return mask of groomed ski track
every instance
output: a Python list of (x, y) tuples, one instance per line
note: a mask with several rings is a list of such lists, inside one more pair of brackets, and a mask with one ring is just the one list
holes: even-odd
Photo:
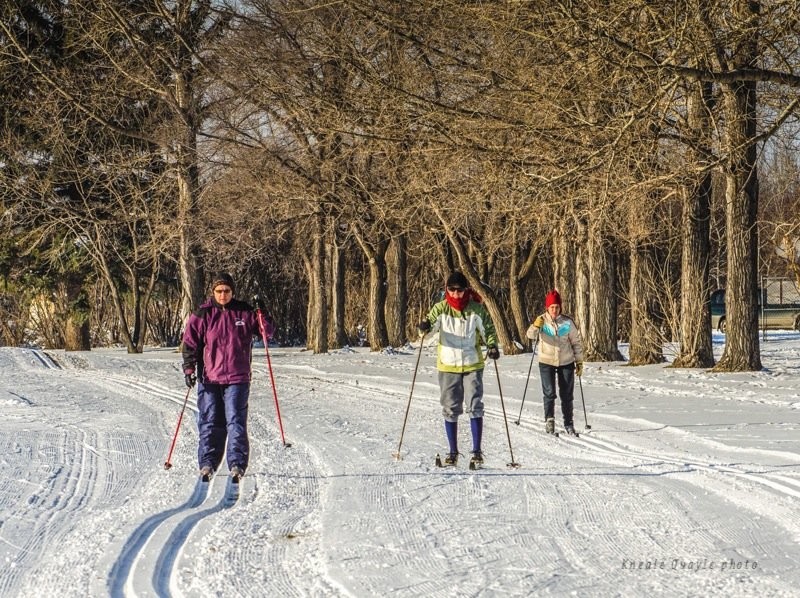
[[(0, 356), (26, 372), (24, 378), (2, 387), (12, 398), (11, 417), (28, 418), (30, 439), (3, 440), (7, 452), (34, 446), (29, 473), (11, 468), (15, 484), (39, 484), (35, 493), (6, 486), (0, 494), (6, 525), (27, 527), (27, 544), (8, 548), (13, 563), (0, 574), (0, 596), (269, 596), (619, 595), (623, 586), (626, 594), (791, 596), (798, 582), (800, 470), (797, 453), (758, 446), (733, 446), (658, 422), (658, 413), (634, 418), (602, 414), (602, 400), (589, 403), (591, 429), (578, 438), (546, 436), (541, 429), (538, 381), (533, 379), (519, 427), (511, 422), (519, 410), (525, 363), (507, 375), (503, 358), (499, 362), (512, 447), (520, 469), (508, 469), (509, 448), (492, 364), (486, 373), (485, 469), (468, 471), (466, 455), (457, 468), (437, 469), (432, 461), (444, 442), (432, 354), (424, 353), (399, 462), (394, 460), (414, 362), (413, 349), (400, 356), (343, 353), (323, 362), (297, 350), (273, 351), (272, 358), (289, 449), (281, 445), (263, 353), (255, 355), (250, 422), (252, 463), (240, 486), (231, 485), (224, 466), (208, 485), (196, 481), (194, 392), (189, 403), (170, 472), (162, 468), (185, 392), (175, 352), (156, 351), (138, 357), (99, 351), (83, 355), (2, 348)], [(703, 554), (714, 562), (759, 562), (772, 573), (687, 571)], [(632, 573), (626, 565), (652, 558), (666, 560), (666, 572)], [(747, 402), (747, 392), (722, 388), (721, 403)], [(604, 380), (608, 387), (631, 392), (621, 373)], [(460, 429), (461, 452), (469, 455), (468, 425)], [(576, 428), (584, 430), (579, 395), (576, 399)], [(687, 385), (687, 396), (706, 383)], [(652, 381), (647, 393), (663, 392)]]

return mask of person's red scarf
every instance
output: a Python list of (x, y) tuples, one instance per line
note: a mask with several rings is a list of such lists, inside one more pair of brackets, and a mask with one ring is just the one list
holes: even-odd
[(481, 298), (473, 289), (467, 289), (464, 294), (459, 297), (453, 295), (448, 292), (445, 293), (448, 304), (453, 308), (462, 313), (471, 299), (479, 303), (483, 300)]

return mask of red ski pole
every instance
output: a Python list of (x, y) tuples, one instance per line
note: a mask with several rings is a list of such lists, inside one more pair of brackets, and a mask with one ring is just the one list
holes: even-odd
[(191, 386), (187, 390), (183, 403), (182, 409), (181, 409), (176, 428), (169, 451), (166, 461), (163, 467), (168, 470), (172, 467), (171, 458), (176, 442), (178, 434), (187, 403), (189, 395), (191, 391)]
[(259, 320), (259, 324), (261, 331), (266, 353), (266, 358), (274, 397), (274, 401), (276, 409), (277, 418), (282, 440), (284, 447), (290, 447), (291, 443), (286, 442), (283, 428), (275, 382), (268, 345), (268, 338), (266, 334), (265, 326), (261, 309), (257, 309), (257, 313)]

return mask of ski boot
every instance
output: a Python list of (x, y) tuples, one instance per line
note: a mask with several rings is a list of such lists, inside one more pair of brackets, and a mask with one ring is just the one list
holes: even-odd
[(555, 425), (554, 418), (547, 418), (546, 423), (546, 433), (551, 434), (555, 434)]
[(458, 457), (458, 453), (448, 453), (443, 462), (441, 458), (437, 453), (436, 460), (436, 466), (441, 467), (454, 467), (457, 465)]
[(244, 469), (237, 465), (233, 465), (230, 470), (230, 475), (234, 484), (238, 484), (240, 480), (244, 475)]
[(206, 483), (209, 482), (214, 473), (214, 469), (210, 466), (203, 466), (199, 472), (199, 476), (201, 481)]
[(568, 424), (570, 425), (565, 425), (565, 433), (570, 436), (573, 436), (578, 437), (579, 435), (572, 424)]
[(480, 469), (483, 465), (484, 459), (481, 451), (477, 450), (472, 452), (472, 456), (470, 460), (469, 467), (470, 470), (475, 470)]

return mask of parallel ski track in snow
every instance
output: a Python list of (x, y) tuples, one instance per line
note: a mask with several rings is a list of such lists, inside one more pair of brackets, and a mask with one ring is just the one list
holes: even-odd
[[(123, 546), (108, 576), (107, 587), (111, 596), (169, 595), (178, 591), (175, 586), (176, 566), (193, 531), (203, 520), (237, 504), (241, 485), (232, 483), (230, 477), (217, 475), (209, 483), (197, 482), (189, 498), (178, 506), (150, 516), (135, 529)], [(116, 393), (127, 394), (139, 400), (169, 401), (182, 406), (185, 395), (179, 391), (153, 382), (121, 375), (107, 374), (100, 378), (90, 372), (67, 370), (67, 374)], [(51, 480), (65, 479), (69, 482), (66, 490), (60, 492), (65, 511), (73, 511), (82, 507), (90, 493), (89, 488), (97, 482), (93, 479), (84, 480), (87, 473), (97, 472), (96, 453), (86, 449), (96, 443), (84, 433), (81, 463), (74, 475), (63, 476), (63, 472), (55, 472)], [(42, 366), (49, 369), (63, 369), (42, 350), (29, 350)], [(40, 544), (49, 527), (46, 522), (36, 526), (37, 531), (27, 543), (32, 546)], [(187, 403), (187, 411), (197, 413), (196, 393)], [(59, 510), (46, 510), (48, 520), (63, 515)], [(87, 486), (83, 492), (77, 490)]]
[[(217, 474), (208, 484), (198, 480), (189, 498), (180, 505), (149, 517), (132, 533), (124, 545), (109, 575), (107, 585), (112, 596), (170, 595), (176, 592), (177, 566), (194, 529), (204, 520), (236, 505), (239, 499), (240, 485), (232, 483), (229, 477)], [(152, 399), (162, 402), (166, 400), (182, 406), (186, 394), (156, 383), (120, 375), (105, 375), (101, 381), (89, 374), (78, 372), (78, 376), (89, 378), (94, 384), (133, 396), (140, 400)], [(186, 408), (188, 412), (197, 413), (196, 393), (191, 393)]]
[(121, 596), (131, 589), (133, 582), (133, 573), (148, 542), (160, 525), (174, 515), (183, 514), (201, 505), (208, 496), (209, 486), (198, 481), (191, 496), (182, 504), (172, 509), (153, 515), (143, 522), (130, 536), (124, 545), (111, 570), (108, 580), (108, 588), (111, 596)]
[(27, 350), (46, 368), (51, 369), (62, 369), (48, 354), (41, 350), (37, 349), (31, 349)]
[[(57, 541), (64, 532), (64, 527), (53, 523), (67, 521), (71, 513), (76, 513), (85, 507), (89, 498), (93, 495), (98, 484), (97, 456), (91, 447), (96, 444), (96, 435), (67, 428), (62, 431), (46, 433), (41, 440), (25, 440), (18, 435), (16, 441), (39, 449), (33, 451), (38, 456), (36, 460), (40, 467), (47, 467), (45, 475), (38, 483), (39, 490), (29, 500), (28, 509), (20, 516), (26, 520), (19, 523), (30, 530), (23, 545), (18, 547), (20, 554), (12, 567), (8, 567), (4, 575), (0, 576), (0, 595), (4, 595), (18, 584), (21, 575), (27, 572), (28, 560), (37, 558), (43, 546)], [(28, 350), (18, 355), (30, 354), (41, 368), (59, 370), (59, 366), (41, 350)], [(20, 362), (24, 369), (36, 369), (37, 365)], [(65, 459), (64, 454), (81, 455), (74, 459)], [(20, 483), (15, 480), (5, 480), (1, 483)], [(35, 432), (21, 434), (36, 437)]]
[[(558, 438), (547, 437), (550, 441), (566, 443), (597, 457), (610, 459), (612, 463), (619, 463), (619, 458), (623, 458), (623, 463), (629, 463), (632, 459), (643, 465), (666, 464), (673, 465), (684, 471), (692, 469), (719, 475), (736, 477), (759, 485), (773, 492), (793, 498), (800, 498), (800, 480), (778, 474), (744, 471), (730, 465), (668, 456), (660, 453), (656, 455), (625, 447), (614, 442), (602, 439), (595, 430), (582, 433), (580, 437), (574, 439), (562, 433)], [(284, 383), (291, 384), (291, 379), (301, 379), (348, 387), (360, 393), (370, 393), (372, 400), (379, 400), (385, 403), (395, 403), (403, 394), (408, 399), (408, 394), (394, 387), (383, 387), (368, 383), (351, 383), (343, 382), (339, 379), (326, 379), (324, 374), (305, 374), (293, 373)], [(489, 401), (486, 401), (485, 414), (502, 422), (503, 414), (502, 409), (488, 406)], [(517, 428), (534, 432), (537, 437), (538, 424), (523, 422)], [(512, 421), (508, 421), (509, 428), (513, 433), (515, 427)], [(490, 475), (491, 468), (487, 466), (482, 471)], [(506, 404), (506, 418), (510, 420), (510, 415)], [(515, 460), (520, 461), (518, 454), (515, 450)], [(488, 388), (485, 392), (485, 399), (489, 397)], [(459, 470), (441, 470), (446, 473)], [(512, 450), (514, 445), (512, 433)], [(418, 407), (412, 404), (412, 409)]]
[[(178, 591), (175, 581), (177, 577), (175, 567), (192, 532), (201, 521), (223, 510), (233, 507), (239, 500), (240, 484), (234, 484), (230, 478), (218, 475), (207, 484), (198, 481), (198, 485), (211, 487), (206, 500), (183, 511), (168, 519), (163, 520), (149, 537), (155, 549), (160, 551), (155, 561), (140, 560), (138, 567), (134, 567), (127, 579), (126, 589), (135, 590), (138, 585), (144, 585), (143, 581), (149, 579), (157, 595), (166, 596)], [(147, 586), (141, 590), (125, 592), (129, 595), (145, 595)], [(145, 552), (144, 545), (137, 558)]]
[[(603, 438), (597, 429), (576, 439), (548, 437), (535, 423), (509, 424), (516, 459), (523, 467), (513, 470), (492, 466), (499, 457), (498, 448), (507, 449), (503, 416), (492, 380), (485, 377), (486, 413), (491, 432), (484, 442), (492, 448), (487, 469), (476, 471), (435, 469), (432, 452), (415, 464), (421, 439), (429, 447), (430, 425), (439, 421), (438, 395), (429, 379), (415, 387), (410, 416), (417, 433), (404, 444), (405, 462), (394, 467), (378, 463), (397, 447), (390, 445), (382, 456), (373, 425), (397, 414), (398, 434), (410, 389), (392, 380), (384, 384), (379, 377), (354, 377), (350, 383), (315, 369), (303, 373), (297, 368), (289, 374), (284, 371), (277, 376), (279, 395), (289, 400), (283, 415), (329, 430), (322, 457), (328, 457), (328, 471), (321, 480), (324, 486), (323, 525), (331, 579), (353, 580), (348, 589), (358, 595), (367, 595), (379, 588), (367, 564), (371, 550), (394, 571), (406, 571), (410, 584), (396, 588), (400, 595), (448, 596), (453, 589), (448, 579), (459, 580), (459, 592), (470, 594), (493, 588), (500, 593), (526, 578), (523, 570), (537, 570), (530, 579), (551, 579), (563, 589), (564, 575), (574, 578), (573, 591), (579, 594), (619, 591), (606, 585), (601, 589), (590, 580), (602, 576), (602, 568), (585, 547), (599, 541), (606, 553), (617, 554), (620, 561), (635, 554), (689, 554), (712, 551), (715, 546), (746, 546), (748, 554), (768, 554), (773, 547), (763, 545), (761, 528), (777, 524), (796, 536), (799, 528), (791, 519), (791, 503), (796, 497), (796, 485), (790, 476), (785, 481), (755, 470), (770, 467), (681, 458), (679, 451), (662, 454), (652, 442), (633, 448)], [(329, 384), (333, 396), (348, 392), (364, 398), (365, 418), (350, 410), (324, 409)], [(531, 502), (498, 511), (503, 502), (502, 487), (523, 485)], [(526, 559), (510, 568), (494, 548), (508, 542), (525, 547)], [(781, 497), (782, 513), (762, 523), (757, 516), (770, 496)], [(376, 447), (376, 454), (348, 456), (348, 435), (358, 436), (357, 446)], [(730, 490), (744, 510), (723, 510)], [(541, 585), (523, 585), (530, 595), (551, 591), (546, 581)], [(422, 529), (407, 528), (403, 514), (413, 511)], [(463, 504), (457, 515), (447, 508), (456, 492)], [(295, 412), (291, 406), (295, 398), (304, 395), (302, 411)], [(574, 570), (565, 573), (560, 565), (573, 562)], [(546, 527), (531, 526), (530, 521), (548, 521)], [(428, 432), (419, 433), (421, 414)], [(435, 438), (443, 439), (443, 431), (436, 427)], [(496, 525), (483, 525), (487, 515)], [(550, 497), (546, 504), (539, 503), (542, 496)], [(506, 417), (511, 415), (506, 398)]]
[[(274, 472), (276, 485), (284, 483), (280, 478), (286, 475), (288, 490), (273, 496), (262, 496), (258, 491), (256, 480), (258, 463), (251, 463), (249, 475), (238, 486), (227, 482), (220, 496), (220, 478), (230, 479), (220, 473), (212, 479), (210, 491), (203, 488), (206, 484), (198, 484), (188, 499), (176, 507), (150, 516), (128, 537), (108, 576), (107, 587), (112, 596), (211, 594), (233, 592), (238, 596), (296, 595), (296, 577), (302, 574), (315, 580), (320, 594), (330, 594), (333, 583), (326, 579), (322, 564), (314, 559), (320, 547), (303, 545), (290, 539), (303, 537), (308, 526), (313, 526), (320, 507), (320, 490), (315, 472), (316, 466), (304, 456), (304, 450), (289, 448), (290, 462), (282, 464), (285, 471)], [(217, 550), (228, 550), (225, 541), (218, 543), (214, 534), (225, 533), (215, 525), (217, 516), (234, 506), (251, 511), (250, 507), (257, 508), (259, 512), (246, 515), (254, 527), (259, 518), (281, 517), (273, 541), (252, 540), (243, 544), (244, 551), (222, 560), (234, 565), (231, 571), (214, 571), (215, 558), (198, 558), (186, 548), (198, 544), (203, 551), (206, 544), (217, 542)], [(149, 380), (116, 374), (105, 375), (99, 380), (89, 372), (69, 372), (116, 393), (128, 395), (139, 401), (183, 403), (184, 393)], [(266, 457), (274, 454), (275, 426), (269, 399), (269, 413), (261, 414), (251, 406), (250, 423), (251, 450)], [(201, 568), (210, 567), (208, 579), (230, 578), (225, 588), (210, 588), (205, 585)], [(259, 570), (252, 567), (253, 562), (269, 562), (270, 576), (264, 580)], [(196, 393), (192, 392), (186, 410), (196, 414)], [(201, 528), (214, 531), (213, 535), (199, 537), (194, 533)], [(240, 499), (238, 493), (247, 490), (246, 499)], [(278, 509), (269, 507), (273, 500), (278, 502)], [(293, 508), (286, 511), (286, 502), (293, 503)]]
[[(381, 571), (370, 566), (373, 556), (409, 583), (393, 588), (400, 596), (450, 596), (456, 582), (460, 594), (474, 595), (494, 589), (499, 595), (523, 586), (530, 595), (547, 593), (549, 586), (528, 584), (526, 571), (537, 570), (536, 578), (556, 579), (564, 575), (563, 562), (577, 563), (566, 575), (574, 577), (574, 591), (580, 595), (598, 591), (591, 580), (603, 570), (585, 546), (602, 533), (603, 548), (624, 558), (632, 553), (654, 554), (682, 552), (683, 538), (700, 536), (703, 546), (713, 546), (721, 538), (728, 546), (744, 542), (758, 552), (764, 549), (748, 530), (743, 541), (740, 514), (707, 530), (701, 515), (692, 515), (693, 486), (663, 477), (675, 470), (670, 466), (667, 472), (657, 459), (654, 474), (639, 469), (641, 456), (631, 468), (631, 457), (593, 454), (577, 445), (557, 444), (538, 433), (527, 434), (521, 450), (529, 456), (532, 448), (549, 456), (546, 462), (513, 470), (498, 468), (477, 471), (436, 469), (432, 452), (415, 464), (419, 451), (409, 447), (407, 461), (391, 464), (388, 450), (380, 452), (381, 438), (374, 435), (373, 424), (398, 411), (398, 431), (408, 396), (406, 388), (386, 387), (375, 381), (350, 383), (334, 380), (339, 395), (343, 386), (364, 397), (364, 419), (352, 410), (324, 409), (327, 399), (325, 374), (293, 375), (276, 380), (282, 395), (288, 398), (285, 414), (311, 424), (328, 439), (319, 456), (327, 461), (320, 478), (324, 494), (322, 530), (331, 580), (345, 580), (350, 594), (373, 595), (380, 587)], [(439, 418), (438, 400), (432, 401), (430, 384), (420, 387), (413, 417), (418, 428), (421, 410), (427, 427)], [(643, 537), (631, 531), (622, 521), (651, 522), (654, 509), (672, 525), (667, 533)], [(529, 501), (509, 510), (504, 503), (503, 488), (523, 486)], [(503, 419), (499, 408), (486, 411), (493, 429), (489, 440), (495, 455), (505, 439), (498, 439), (497, 422)], [(509, 543), (523, 548), (524, 557), (519, 563), (507, 564), (498, 548)], [(631, 476), (642, 483), (601, 483), (617, 476)], [(304, 395), (302, 411), (295, 413), (290, 403), (295, 396)], [(370, 450), (370, 454), (347, 454), (351, 444)], [(449, 508), (456, 493), (462, 506), (456, 514)], [(421, 526), (408, 527), (406, 514), (412, 512)], [(623, 466), (592, 468), (591, 460)], [(648, 498), (643, 501), (639, 495), (644, 491)], [(606, 508), (613, 499), (615, 509)]]
[[(352, 411), (339, 414), (335, 406), (305, 416), (331, 428), (324, 447), (303, 447), (301, 440), (280, 459), (275, 459), (276, 437), (270, 389), (258, 389), (268, 402), (251, 411), (251, 436), (260, 459), (250, 464), (254, 479), (269, 479), (269, 492), (251, 492), (236, 502), (218, 476), (208, 485), (197, 483), (184, 503), (148, 517), (128, 537), (114, 563), (106, 585), (111, 595), (298, 595), (296, 579), (316, 579), (311, 595), (366, 595), (383, 586), (373, 585), (365, 551), (395, 551), (391, 564), (411, 571), (409, 585), (395, 589), (402, 595), (449, 596), (448, 578), (462, 580), (459, 591), (467, 594), (494, 589), (501, 594), (518, 575), (509, 569), (495, 549), (509, 541), (524, 547), (531, 558), (516, 566), (539, 571), (537, 579), (555, 579), (565, 574), (559, 562), (580, 563), (565, 575), (576, 577), (576, 591), (590, 592), (593, 573), (603, 572), (570, 536), (600, 542), (612, 553), (660, 554), (681, 546), (680, 538), (698, 538), (702, 545), (746, 546), (755, 553), (769, 553), (749, 527), (743, 536), (740, 517), (709, 522), (692, 514), (694, 490), (681, 482), (699, 481), (696, 474), (749, 483), (747, 488), (762, 488), (775, 496), (796, 499), (800, 494), (800, 481), (789, 476), (753, 471), (764, 466), (744, 464), (739, 466), (627, 446), (606, 439), (597, 428), (576, 439), (546, 437), (535, 423), (509, 424), (519, 471), (490, 466), (481, 471), (436, 470), (432, 453), (416, 467), (412, 459), (396, 469), (375, 463), (373, 455), (355, 455), (348, 460), (351, 436), (358, 436), (360, 446), (380, 447), (383, 440)], [(306, 406), (292, 405), (293, 398), (314, 388), (321, 391), (308, 407), (325, 403), (323, 383), (350, 388), (354, 395), (364, 394), (384, 415), (399, 413), (396, 431), (389, 421), (389, 435), (398, 434), (410, 388), (372, 376), (350, 383), (319, 373), (286, 372), (276, 372), (279, 392), (288, 441)], [(101, 380), (89, 372), (65, 372), (150, 405), (182, 404), (185, 392), (141, 378), (104, 373)], [(519, 512), (504, 514), (499, 528), (482, 526), (483, 514), (500, 499), (486, 476), (504, 476), (529, 485), (529, 504), (519, 505)], [(83, 474), (97, 471), (94, 438), (85, 437), (73, 495), (65, 497), (66, 509), (79, 509), (98, 483)], [(627, 516), (642, 523), (651, 520), (653, 508), (662, 509), (674, 527), (665, 535), (645, 525), (652, 537), (636, 537), (619, 525), (619, 514), (605, 508), (608, 498), (623, 500)], [(486, 396), (494, 446), (506, 447), (502, 415), (492, 378), (486, 377)], [(439, 408), (430, 383), (417, 384), (411, 409), (417, 419), (421, 410), (427, 421), (438, 420)], [(447, 512), (448, 494), (456, 491), (466, 496), (464, 514), (475, 526), (463, 526), (458, 545), (450, 542), (453, 514)], [(246, 542), (219, 540), (218, 517), (246, 523)], [(619, 483), (598, 489), (596, 476), (643, 475), (638, 489), (625, 490)], [(401, 514), (423, 509), (422, 529), (408, 529)], [(569, 535), (556, 525), (533, 532), (525, 521), (538, 518), (565, 525)], [(563, 499), (544, 506), (538, 503), (540, 483)], [(341, 504), (331, 513), (349, 513), (353, 516), (325, 523), (327, 504)], [(533, 452), (539, 460), (556, 458), (558, 467), (524, 465)], [(532, 593), (547, 593), (551, 588), (546, 583), (525, 588)], [(57, 370), (57, 364), (34, 354), (41, 366)], [(351, 544), (353, 537), (375, 542), (375, 547)], [(541, 514), (552, 509), (564, 510), (561, 518)], [(394, 445), (376, 458), (390, 461)], [(261, 386), (266, 369), (254, 363)], [(590, 525), (602, 537), (592, 537), (581, 526)], [(756, 512), (760, 494), (746, 504)], [(213, 588), (204, 585), (204, 572), (216, 584)], [(615, 467), (587, 468), (588, 461)], [(521, 532), (508, 540), (518, 520)], [(492, 460), (509, 461), (495, 450)], [(324, 538), (327, 524), (337, 531)], [(441, 539), (442, 545), (430, 546), (430, 538)], [(186, 410), (197, 411), (192, 396)], [(641, 504), (635, 493), (645, 491)], [(231, 571), (217, 570), (223, 562)], [(663, 478), (676, 476), (678, 484)]]
[[(36, 558), (43, 545), (56, 541), (63, 531), (61, 525), (53, 527), (52, 522), (68, 520), (71, 513), (77, 512), (84, 507), (97, 484), (96, 454), (86, 448), (93, 438), (85, 433), (78, 438), (72, 432), (60, 438), (54, 437), (51, 441), (43, 441), (39, 453), (45, 453), (47, 446), (59, 446), (66, 452), (73, 452), (81, 454), (79, 459), (71, 461), (69, 466), (56, 464), (62, 460), (58, 454), (53, 454), (49, 472), (39, 483), (41, 500), (57, 497), (55, 504), (39, 505), (35, 502), (30, 503), (29, 519), (25, 525), (31, 529), (23, 545), (19, 547), (21, 555), (3, 577), (0, 587), (0, 595), (5, 595), (7, 590), (15, 586), (20, 575), (26, 572), (28, 558)], [(38, 443), (31, 442), (32, 447)]]

